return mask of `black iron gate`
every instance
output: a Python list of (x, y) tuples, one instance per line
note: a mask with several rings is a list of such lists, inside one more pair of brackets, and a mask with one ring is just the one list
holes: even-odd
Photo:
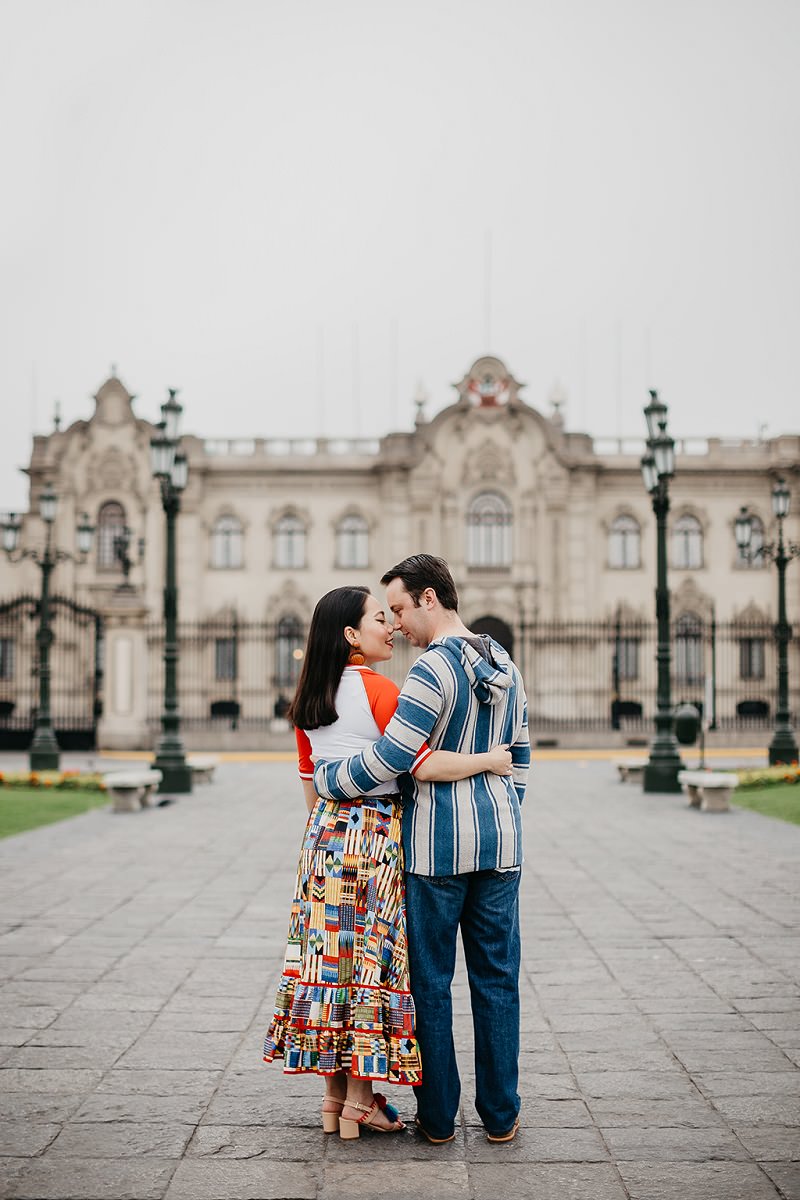
[[(103, 650), (103, 620), (99, 613), (66, 597), (54, 596), (49, 599), (52, 640), (50, 651), (51, 685), (51, 714), (58, 742), (62, 749), (91, 749), (95, 747), (97, 722), (102, 712)], [(32, 595), (22, 595), (0, 605), (0, 749), (27, 749), (33, 736), (39, 692), (36, 636), (39, 619), (39, 598)]]

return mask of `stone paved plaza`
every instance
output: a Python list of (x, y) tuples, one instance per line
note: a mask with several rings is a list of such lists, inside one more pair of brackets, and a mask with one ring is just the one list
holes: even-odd
[[(798, 1200), (800, 1185), (800, 828), (741, 811), (718, 815), (690, 810), (681, 796), (644, 796), (638, 786), (617, 782), (611, 762), (537, 762), (526, 815), (527, 860), (523, 888), (523, 979), (522, 1130), (510, 1146), (488, 1145), (472, 1105), (471, 1032), (466, 984), (459, 976), (455, 996), (464, 1087), (462, 1116), (455, 1143), (434, 1149), (412, 1132), (345, 1143), (320, 1131), (317, 1080), (290, 1078), (259, 1060), (282, 952), (304, 809), (291, 763), (222, 763), (215, 782), (171, 806), (121, 816), (104, 809), (0, 842), (1, 1196), (87, 1200), (254, 1200), (262, 1198), (494, 1200), (495, 1196), (544, 1200)], [(405, 1118), (414, 1117), (411, 1092), (390, 1088)]]

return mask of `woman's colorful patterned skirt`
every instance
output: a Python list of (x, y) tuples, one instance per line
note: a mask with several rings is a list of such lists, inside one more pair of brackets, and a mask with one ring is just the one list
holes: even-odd
[(398, 796), (371, 796), (345, 802), (319, 800), (309, 817), (300, 858), (283, 971), (276, 998), (274, 1014), (264, 1043), (264, 1061), (284, 1057), (284, 1072), (330, 1074), (342, 1070), (354, 1076), (412, 1085), (422, 1082), (421, 1065), (415, 1030), (415, 1011), (409, 987), (400, 805)]

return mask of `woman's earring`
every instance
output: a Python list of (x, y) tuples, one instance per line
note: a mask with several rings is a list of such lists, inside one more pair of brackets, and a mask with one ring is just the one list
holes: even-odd
[(351, 643), (351, 650), (348, 659), (348, 665), (355, 666), (360, 666), (365, 664), (365, 657), (361, 652), (359, 642)]

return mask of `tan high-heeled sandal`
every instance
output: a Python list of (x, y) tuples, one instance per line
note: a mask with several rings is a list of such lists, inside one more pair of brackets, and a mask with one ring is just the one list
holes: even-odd
[[(321, 1111), (323, 1131), (327, 1134), (337, 1133), (339, 1130), (339, 1124), (341, 1117), (341, 1113), (345, 1102), (332, 1097), (326, 1096), (323, 1101), (323, 1106)], [(338, 1106), (338, 1111), (333, 1111), (324, 1107), (326, 1104)]]
[[(373, 1132), (381, 1134), (399, 1132), (406, 1128), (394, 1107), (388, 1103), (382, 1094), (375, 1093), (372, 1105), (368, 1106), (349, 1100), (345, 1102), (346, 1107), (360, 1110), (363, 1114), (357, 1121), (340, 1117), (339, 1122), (339, 1130), (340, 1136), (343, 1140), (358, 1139), (361, 1125)], [(395, 1124), (389, 1128), (384, 1128), (373, 1124), (371, 1119), (381, 1110)]]

